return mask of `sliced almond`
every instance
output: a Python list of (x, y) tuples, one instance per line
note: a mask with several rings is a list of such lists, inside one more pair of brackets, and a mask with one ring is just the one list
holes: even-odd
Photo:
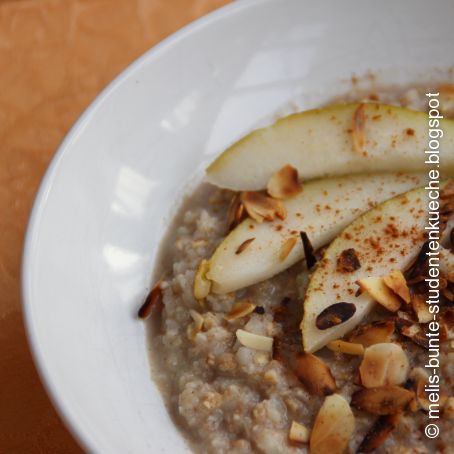
[(379, 277), (369, 277), (358, 280), (357, 282), (359, 286), (362, 291), (366, 291), (374, 300), (383, 306), (387, 309), (392, 312), (396, 312), (400, 307), (401, 303), (399, 298), (384, 284), (383, 278)]
[(210, 292), (212, 282), (205, 276), (209, 270), (209, 263), (207, 260), (203, 259), (200, 263), (196, 272), (194, 282), (193, 290), (194, 296), (199, 302), (204, 300), (208, 296)]
[(326, 396), (334, 393), (336, 389), (336, 382), (329, 368), (321, 359), (310, 353), (303, 353), (297, 356), (295, 373), (298, 378), (304, 385), (311, 394), (322, 396), (322, 395)]
[(285, 219), (287, 213), (285, 207), (282, 202), (257, 192), (241, 192), (241, 200), (249, 216), (256, 221), (260, 223), (264, 221), (272, 221), (277, 217), (282, 220)]
[(449, 341), (454, 339), (454, 309), (449, 309), (445, 310), (440, 316), (439, 319), (441, 336), (443, 341)]
[(326, 397), (316, 417), (310, 439), (310, 454), (343, 454), (346, 449), (355, 429), (355, 418), (349, 405), (343, 397), (337, 394)]
[(232, 321), (243, 317), (248, 315), (254, 311), (256, 307), (257, 306), (253, 304), (248, 302), (236, 302), (232, 307), (229, 313), (225, 314), (224, 317), (227, 321)]
[(398, 423), (401, 415), (396, 413), (395, 415), (391, 415), (381, 416), (377, 419), (369, 431), (366, 435), (358, 448), (357, 452), (366, 453), (372, 452), (381, 446), (386, 440), (392, 431), (394, 430)]
[(372, 388), (390, 385), (398, 385), (404, 383), (408, 376), (409, 370), (409, 362), (407, 356), (403, 350), (399, 345), (392, 343), (379, 343), (366, 348), (362, 362), (359, 368), (362, 385), (367, 388)]
[(160, 279), (154, 286), (143, 303), (138, 312), (138, 316), (140, 319), (144, 319), (148, 318), (151, 314), (156, 305), (162, 300), (162, 292), (161, 285), (164, 279)]
[(414, 393), (400, 386), (393, 385), (375, 388), (362, 389), (354, 393), (352, 397), (351, 405), (356, 408), (377, 415), (387, 415), (399, 413), (409, 404), (414, 397)]
[(426, 349), (429, 349), (428, 339), (424, 331), (419, 324), (415, 323), (407, 322), (399, 327), (399, 330), (402, 335), (409, 338), (417, 345)]
[(443, 417), (450, 420), (454, 420), (454, 397), (448, 397), (445, 403), (443, 410)]
[(395, 328), (395, 322), (391, 320), (386, 321), (379, 321), (371, 323), (372, 324), (363, 325), (356, 329), (349, 337), (349, 341), (353, 343), (357, 343), (362, 344), (365, 348), (375, 344), (382, 343), (386, 343), (391, 341)]
[(281, 247), (281, 249), (279, 255), (279, 259), (280, 261), (284, 261), (288, 256), (297, 242), (297, 238), (295, 237), (291, 237), (286, 240)]
[[(422, 376), (417, 379), (416, 384), (416, 398), (417, 402), (422, 409), (426, 411), (430, 411), (431, 407), (435, 405), (435, 408), (443, 408), (448, 399), (448, 397), (444, 389), (445, 388), (439, 388), (436, 393), (430, 389), (429, 384), (429, 377), (425, 378)], [(430, 401), (431, 397), (436, 400), (434, 402)], [(434, 398), (439, 398), (437, 400)]]
[(268, 183), (267, 187), (267, 191), (270, 196), (277, 199), (286, 199), (296, 195), (302, 191), (302, 186), (298, 180), (298, 171), (290, 165), (286, 165), (277, 172), (273, 174)]
[(300, 443), (307, 443), (309, 440), (310, 435), (310, 431), (303, 425), (294, 421), (293, 421), (290, 428), (289, 433), (289, 440)]
[(240, 224), (245, 217), (246, 213), (245, 214), (244, 206), (241, 201), (241, 197), (239, 193), (236, 193), (233, 197), (230, 203), (227, 216), (227, 223), (229, 231), (233, 230), (236, 226)]
[(430, 313), (429, 308), (423, 296), (419, 294), (414, 294), (411, 299), (411, 303), (414, 311), (418, 319), (418, 323), (427, 323), (433, 320), (433, 315)]
[(188, 327), (188, 337), (190, 338), (194, 338), (198, 332), (199, 333), (202, 330), (204, 322), (204, 318), (201, 314), (196, 311), (191, 309), (192, 310), (189, 310), (190, 315), (193, 320), (193, 324)]
[(365, 104), (359, 104), (354, 113), (353, 120), (352, 134), (353, 148), (357, 153), (364, 154), (365, 152), (364, 148), (366, 143), (365, 126), (366, 121), (365, 108)]
[(316, 321), (316, 325), (319, 330), (324, 330), (340, 324), (350, 319), (354, 314), (356, 310), (356, 306), (352, 303), (340, 302), (331, 305), (326, 308), (317, 316)]
[(338, 352), (346, 354), (355, 355), (364, 355), (364, 348), (362, 344), (358, 343), (354, 343), (348, 342), (341, 340), (335, 340), (327, 343), (327, 348), (334, 352)]
[(384, 277), (383, 280), (384, 284), (391, 290), (406, 302), (407, 304), (410, 303), (410, 292), (403, 273), (399, 270), (392, 270), (390, 274)]
[(244, 346), (253, 349), (268, 352), (272, 352), (273, 342), (273, 338), (265, 336), (254, 334), (239, 328), (236, 332), (236, 336), (239, 342)]
[(237, 255), (241, 254), (244, 250), (246, 250), (249, 245), (255, 240), (255, 237), (251, 238), (250, 238), (241, 243), (240, 245), (235, 252), (236, 256)]

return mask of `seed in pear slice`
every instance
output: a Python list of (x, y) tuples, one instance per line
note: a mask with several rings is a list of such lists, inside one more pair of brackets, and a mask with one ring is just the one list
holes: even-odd
[[(302, 112), (285, 117), (268, 127), (256, 130), (240, 140), (221, 154), (207, 169), (207, 180), (218, 186), (234, 190), (264, 190), (272, 175), (287, 165), (294, 167), (302, 180), (306, 180), (330, 176), (379, 172), (408, 172), (425, 170), (424, 153), (427, 147), (428, 114), (403, 108), (372, 103), (365, 104), (343, 104)], [(441, 121), (441, 127), (444, 131), (444, 136), (441, 140), (441, 151), (440, 164), (446, 172), (454, 171), (454, 121), (446, 119)]]
[[(356, 297), (356, 281), (377, 276), (387, 275), (390, 269), (405, 269), (417, 255), (424, 241), (424, 230), (426, 222), (426, 196), (424, 188), (416, 188), (387, 201), (356, 219), (336, 238), (326, 250), (322, 259), (311, 277), (304, 301), (304, 316), (301, 325), (304, 349), (309, 352), (317, 351), (329, 342), (340, 338), (357, 326), (372, 308), (375, 300), (367, 291)], [(316, 324), (317, 316), (330, 305), (337, 302), (348, 302), (356, 305), (356, 310), (352, 317), (340, 324), (321, 331)], [(354, 248), (361, 263), (361, 268), (348, 274), (337, 271), (337, 259), (340, 253), (349, 248)]]
[[(378, 174), (376, 175), (343, 177), (316, 181), (305, 184), (303, 191), (292, 198), (280, 201), (288, 214), (284, 220), (276, 219), (270, 222), (257, 222), (249, 218), (232, 230), (220, 244), (209, 261), (209, 268), (205, 276), (212, 281), (211, 291), (215, 293), (228, 293), (265, 280), (283, 271), (304, 258), (304, 247), (300, 240), (287, 252), (286, 244), (301, 232), (305, 232), (313, 248), (317, 249), (329, 243), (350, 223), (361, 214), (375, 205), (417, 186), (422, 185), (425, 181), (425, 174)], [(250, 238), (255, 238), (241, 254), (237, 254), (238, 249)]]

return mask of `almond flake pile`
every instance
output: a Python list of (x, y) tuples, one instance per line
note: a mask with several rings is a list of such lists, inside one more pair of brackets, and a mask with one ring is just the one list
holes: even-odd
[(299, 181), (298, 173), (296, 169), (289, 165), (287, 165), (271, 176), (267, 186), (267, 191), (270, 196), (276, 199), (286, 199), (294, 196), (301, 192), (303, 188)]
[(264, 221), (272, 221), (277, 218), (284, 220), (287, 214), (286, 209), (282, 202), (279, 200), (274, 199), (258, 192), (247, 191), (241, 193), (241, 201), (247, 213), (251, 218), (260, 223)]

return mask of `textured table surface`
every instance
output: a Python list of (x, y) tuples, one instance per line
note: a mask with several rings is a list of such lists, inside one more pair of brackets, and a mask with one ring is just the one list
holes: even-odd
[(20, 264), (25, 227), (36, 190), (46, 168), (61, 140), (72, 124), (102, 88), (128, 64), (150, 47), (185, 24), (204, 14), (225, 4), (225, 0), (0, 0), (0, 454), (73, 453), (81, 451), (66, 430), (52, 407), (35, 370), (24, 333), (20, 302)]

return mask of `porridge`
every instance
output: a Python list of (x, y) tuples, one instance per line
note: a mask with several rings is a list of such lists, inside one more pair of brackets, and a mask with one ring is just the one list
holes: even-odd
[[(343, 104), (308, 114), (301, 125), (307, 135), (319, 140), (316, 129), (320, 120), (324, 143), (343, 140), (339, 147), (354, 158), (332, 163), (315, 149), (307, 175), (285, 157), (273, 158), (272, 152), (263, 161), (265, 179), (253, 169), (228, 176), (229, 157), (224, 158), (227, 177), (213, 165), (208, 179), (217, 185), (204, 183), (181, 211), (165, 244), (163, 274), (139, 313), (143, 319), (151, 314), (152, 333), (151, 344), (155, 375), (176, 424), (180, 427), (196, 452), (221, 453), (331, 453), (354, 452), (400, 453), (454, 452), (454, 434), (451, 429), (454, 419), (454, 308), (452, 214), (454, 207), (454, 190), (452, 182), (441, 183), (442, 250), (439, 313), (435, 316), (441, 327), (439, 350), (439, 437), (431, 441), (424, 434), (430, 411), (429, 371), (424, 367), (430, 356), (427, 328), (433, 317), (426, 302), (430, 292), (424, 279), (428, 274), (425, 189), (426, 177), (421, 154), (413, 160), (411, 152), (418, 143), (418, 128), (428, 117), (386, 105), (401, 106), (412, 110), (427, 111), (427, 101), (423, 90), (414, 89), (341, 99), (360, 104)], [(392, 142), (398, 158), (388, 155), (384, 161), (371, 149), (383, 138)], [(454, 91), (447, 85), (441, 107), (445, 117), (454, 115)], [(248, 142), (249, 150), (281, 133), (267, 129)], [(392, 131), (376, 132), (368, 125), (375, 120), (400, 131), (395, 140)], [(447, 147), (444, 158), (452, 175), (453, 148)], [(284, 146), (291, 148), (285, 141), (294, 134), (292, 124), (284, 124)], [(345, 115), (351, 128), (335, 133)], [(244, 156), (244, 169), (252, 166)], [(310, 154), (311, 141), (306, 142)]]

